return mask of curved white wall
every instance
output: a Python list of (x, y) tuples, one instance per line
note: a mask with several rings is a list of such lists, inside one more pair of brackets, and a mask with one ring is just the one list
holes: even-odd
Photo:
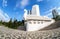
[(30, 24), (27, 22), (26, 30), (29, 31), (34, 31), (42, 29), (45, 27), (46, 27), (51, 24), (55, 22), (53, 19), (51, 22), (46, 22), (42, 24)]

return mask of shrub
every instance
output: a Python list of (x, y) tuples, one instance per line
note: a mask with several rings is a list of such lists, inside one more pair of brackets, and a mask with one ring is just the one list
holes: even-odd
[(5, 26), (10, 28), (17, 29), (17, 27), (25, 25), (24, 24), (24, 20), (20, 21), (16, 21), (18, 20), (16, 19), (15, 18), (13, 22), (11, 18), (9, 22), (0, 22), (0, 24), (6, 25)]

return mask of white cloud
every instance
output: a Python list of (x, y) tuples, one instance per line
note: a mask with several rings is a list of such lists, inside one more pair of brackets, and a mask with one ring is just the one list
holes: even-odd
[(53, 17), (52, 14), (53, 13), (49, 13), (44, 16), (51, 18)]
[(5, 17), (9, 18), (10, 17), (6, 14), (8, 13), (5, 13)]
[(60, 15), (60, 12), (57, 13)]
[(17, 2), (16, 7), (23, 8), (29, 4), (29, 0), (22, 0), (19, 2)]
[(52, 8), (45, 12), (43, 13), (48, 13), (52, 11), (53, 9), (57, 9), (56, 8), (55, 6), (54, 8)]
[[(52, 11), (53, 9), (58, 9), (56, 7), (52, 8), (47, 11), (43, 13), (45, 13), (45, 16), (50, 17), (51, 18), (52, 17)], [(50, 16), (51, 16), (51, 17)]]
[(30, 0), (22, 0), (21, 3), (22, 6), (25, 6), (29, 4), (28, 1)]
[(7, 5), (7, 0), (3, 0), (2, 5), (4, 7), (8, 6)]
[(44, 16), (47, 16), (52, 15), (52, 13), (49, 13)]
[(60, 7), (58, 7), (57, 10), (60, 10)]
[(52, 10), (57, 8), (55, 7), (50, 9), (47, 11), (43, 13), (45, 13), (44, 16), (51, 18), (52, 18)]
[(44, 0), (42, 0), (37, 0), (37, 2), (40, 2)]
[(55, 9), (57, 10), (59, 15), (60, 15), (60, 10), (59, 12), (60, 8), (60, 7), (55, 7), (45, 12), (45, 16), (51, 17), (50, 16), (52, 17), (52, 10)]
[(2, 12), (4, 11), (0, 9), (0, 20), (7, 22), (10, 20), (9, 16), (4, 12)]
[(60, 7), (58, 7), (57, 9), (59, 16), (60, 14)]

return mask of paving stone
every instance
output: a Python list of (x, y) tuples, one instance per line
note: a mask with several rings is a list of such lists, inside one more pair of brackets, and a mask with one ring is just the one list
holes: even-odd
[[(11, 29), (3, 27), (0, 27), (0, 39), (60, 39), (60, 28), (55, 29), (51, 30), (43, 31), (39, 31), (29, 32), (18, 30)], [(8, 31), (7, 32), (7, 30), (8, 30)]]

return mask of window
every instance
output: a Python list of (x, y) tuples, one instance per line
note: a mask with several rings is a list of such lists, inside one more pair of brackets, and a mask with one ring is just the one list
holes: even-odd
[(29, 22), (29, 24), (32, 24), (32, 22)]
[(41, 21), (41, 24), (43, 24), (43, 21)]
[(40, 24), (40, 22), (37, 23)]
[(36, 24), (36, 22), (33, 23)]

